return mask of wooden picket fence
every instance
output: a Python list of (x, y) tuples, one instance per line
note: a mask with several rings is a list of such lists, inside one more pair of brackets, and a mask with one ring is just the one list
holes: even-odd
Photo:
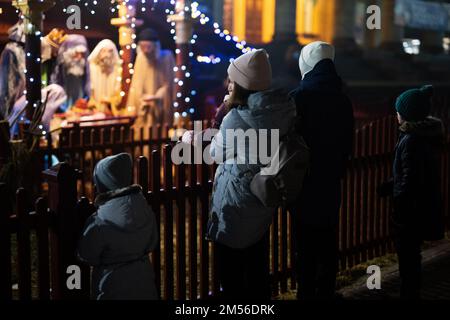
[[(94, 153), (115, 147), (114, 152), (127, 150), (121, 146), (132, 147), (135, 160), (135, 181), (142, 186), (147, 199), (156, 214), (160, 239), (160, 247), (150, 255), (156, 271), (156, 279), (162, 299), (205, 299), (216, 296), (220, 289), (216, 273), (217, 269), (214, 244), (205, 240), (205, 230), (209, 212), (214, 168), (205, 164), (189, 164), (173, 165), (170, 155), (173, 145), (168, 143), (149, 150), (149, 157), (139, 155), (144, 143), (134, 141), (131, 135), (129, 140), (120, 145), (109, 145), (103, 141), (90, 145)], [(11, 256), (17, 256), (17, 280), (19, 297), (25, 299), (32, 298), (32, 278), (37, 276), (36, 296), (43, 299), (87, 299), (89, 295), (89, 269), (79, 264), (75, 256), (76, 244), (84, 219), (96, 210), (86, 198), (79, 198), (80, 184), (80, 174), (66, 163), (45, 172), (44, 177), (48, 184), (48, 196), (37, 200), (34, 210), (24, 207), (26, 195), (24, 190), (18, 190), (15, 213), (0, 214), (0, 268), (7, 271), (0, 274), (0, 295), (9, 299), (13, 297), (12, 283)], [(377, 197), (376, 187), (391, 176), (393, 152), (397, 138), (397, 125), (393, 116), (375, 121), (355, 131), (354, 153), (349, 163), (346, 176), (342, 183), (343, 190), (339, 224), (340, 269), (345, 269), (392, 251), (392, 241), (389, 230), (390, 200)], [(274, 296), (296, 287), (291, 215), (285, 209), (279, 209), (273, 220), (270, 238), (270, 267)], [(442, 189), (447, 225), (449, 221), (449, 142), (448, 134), (441, 165)], [(65, 285), (66, 267), (74, 264), (82, 266), (83, 281), (82, 290), (68, 290)], [(37, 252), (31, 250), (30, 233), (36, 233)], [(11, 235), (17, 238), (17, 252), (11, 252)], [(31, 265), (32, 259), (37, 259), (37, 267), (34, 271)], [(94, 166), (99, 157), (90, 160), (90, 166)]]
[[(6, 184), (0, 184), (0, 198), (2, 205), (2, 210), (0, 216), (0, 264), (2, 272), (0, 274), (0, 299), (5, 300), (17, 299), (28, 300), (35, 298), (43, 300), (54, 299), (89, 299), (90, 287), (90, 273), (89, 268), (80, 264), (76, 256), (76, 249), (81, 230), (87, 217), (95, 210), (86, 198), (77, 199), (77, 180), (76, 171), (66, 164), (62, 163), (43, 173), (48, 183), (49, 197), (39, 197), (33, 205), (29, 205), (30, 201), (30, 194), (22, 188), (17, 190), (14, 208), (8, 207), (9, 202), (6, 198)], [(66, 286), (67, 268), (75, 264), (81, 268), (81, 290), (71, 290)]]
[[(95, 195), (92, 180), (92, 174), (96, 164), (100, 160), (110, 155), (122, 152), (127, 152), (135, 159), (141, 156), (145, 156), (149, 158), (153, 150), (157, 149), (161, 150), (165, 144), (174, 144), (171, 138), (178, 129), (167, 125), (162, 125), (158, 124), (152, 127), (136, 128), (132, 126), (132, 121), (124, 121), (129, 118), (124, 118), (118, 122), (114, 122), (102, 120), (90, 121), (81, 124), (77, 123), (72, 126), (63, 129), (57, 136), (58, 144), (53, 143), (54, 135), (48, 133), (46, 146), (40, 148), (35, 157), (43, 170), (52, 166), (52, 160), (56, 157), (59, 161), (63, 161), (71, 165), (79, 171), (79, 181), (78, 185), (79, 195), (91, 198)], [(202, 122), (203, 128), (210, 128), (211, 121), (206, 120)], [(193, 127), (193, 122), (188, 122), (186, 129), (191, 130)]]
[[(55, 156), (59, 161), (65, 161), (80, 171), (79, 182), (79, 196), (94, 197), (94, 190), (92, 180), (92, 173), (97, 162), (107, 156), (121, 152), (130, 153), (134, 159), (143, 156), (150, 158), (152, 151), (156, 149), (162, 150), (163, 145), (168, 144), (175, 145), (171, 138), (179, 129), (172, 127), (167, 124), (162, 125), (158, 124), (152, 127), (140, 128), (136, 129), (133, 125), (134, 118), (124, 117), (114, 120), (102, 119), (80, 122), (75, 122), (60, 131), (57, 135), (58, 142), (54, 144), (55, 134), (48, 134), (47, 145), (39, 150), (35, 158), (37, 163), (42, 169), (51, 167), (52, 160)], [(440, 94), (434, 97), (433, 115), (443, 119), (449, 133), (450, 122), (450, 95)], [(362, 110), (367, 113), (376, 113), (377, 105), (356, 106), (355, 110)], [(366, 123), (363, 118), (356, 127), (359, 131), (363, 123), (365, 128), (383, 120)], [(208, 120), (203, 120), (201, 128), (209, 128), (212, 122)], [(185, 127), (189, 130), (193, 128), (192, 120)], [(386, 104), (393, 105), (393, 99), (386, 99)], [(395, 140), (396, 127), (390, 137)], [(390, 149), (382, 151), (387, 154)]]

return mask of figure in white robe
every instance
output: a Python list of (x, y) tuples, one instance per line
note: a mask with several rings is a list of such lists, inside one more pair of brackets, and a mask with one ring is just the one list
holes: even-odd
[(94, 106), (97, 110), (106, 114), (112, 114), (115, 116), (121, 115), (122, 111), (118, 108), (122, 98), (120, 94), (121, 92), (121, 69), (120, 71), (121, 62), (118, 51), (114, 43), (110, 39), (106, 39), (99, 42), (88, 58), (90, 69), (91, 93), (89, 103)]
[(145, 127), (154, 126), (159, 123), (162, 127), (165, 124), (172, 125), (173, 119), (173, 111), (172, 106), (174, 99), (174, 73), (175, 61), (173, 53), (168, 50), (162, 50), (158, 37), (155, 31), (148, 29), (144, 29), (139, 35), (136, 61), (134, 67), (134, 73), (129, 94), (127, 106), (137, 116), (136, 123), (136, 127)]

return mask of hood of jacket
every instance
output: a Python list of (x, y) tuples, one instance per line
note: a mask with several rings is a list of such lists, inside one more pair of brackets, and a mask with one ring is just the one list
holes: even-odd
[(290, 97), (283, 90), (278, 89), (274, 90), (262, 91), (249, 95), (247, 106), (241, 107), (238, 108), (238, 113), (249, 126), (254, 129), (280, 129), (280, 133), (281, 135), (285, 134), (294, 123), (296, 114), (296, 108), (294, 100)]
[(300, 83), (300, 90), (317, 91), (335, 93), (342, 91), (342, 82), (341, 78), (337, 74), (334, 62), (330, 59), (325, 59), (316, 64), (313, 70), (307, 73), (304, 78)]
[(442, 121), (439, 119), (431, 116), (421, 121), (413, 122), (409, 122), (407, 121), (400, 125), (399, 130), (406, 134), (414, 135), (423, 137), (438, 138), (442, 138), (444, 134), (444, 127)]
[(149, 227), (151, 220), (150, 209), (144, 196), (143, 196), (141, 187), (137, 185), (133, 185), (128, 187), (103, 193), (98, 195), (95, 201), (96, 206), (98, 206), (98, 217), (122, 230), (133, 232)]
[(93, 176), (94, 182), (99, 193), (103, 193), (120, 189), (130, 186), (132, 183), (132, 173), (133, 163), (130, 155), (126, 153), (121, 153), (119, 154), (107, 157), (98, 162), (94, 170)]

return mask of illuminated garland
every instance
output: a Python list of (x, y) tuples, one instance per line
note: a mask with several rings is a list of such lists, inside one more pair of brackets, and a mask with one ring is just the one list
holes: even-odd
[[(198, 2), (192, 2), (190, 7), (186, 6), (182, 14), (190, 12), (192, 18), (197, 21), (202, 25), (210, 25), (212, 28), (212, 32), (225, 41), (233, 44), (238, 49), (245, 53), (254, 49), (248, 46), (245, 40), (240, 40), (237, 36), (233, 36), (228, 30), (220, 28), (220, 24), (212, 21), (207, 15), (200, 11)], [(84, 7), (91, 15), (95, 15), (97, 7), (100, 5), (98, 0), (85, 1), (81, 0), (76, 0), (80, 7)], [(222, 59), (213, 55), (207, 56), (197, 55), (196, 60), (199, 63), (214, 64), (222, 63)], [(139, 3), (141, 12), (146, 12), (150, 4), (150, 10), (154, 10), (160, 0), (141, 0), (137, 2)], [(177, 87), (176, 98), (183, 98), (183, 93), (181, 89), (184, 83), (183, 79), (174, 78)], [(174, 72), (181, 70), (185, 71), (184, 78), (191, 78), (191, 72), (186, 65), (178, 65), (174, 68)], [(118, 12), (122, 2), (118, 0), (110, 0), (111, 5), (110, 12), (114, 13)], [(197, 93), (196, 90), (192, 90), (184, 97), (184, 101), (189, 104)], [(171, 21), (168, 17), (166, 21), (170, 24), (170, 34), (173, 35), (173, 39), (176, 40), (175, 22)], [(176, 0), (171, 0), (170, 3), (174, 8), (164, 10), (167, 15), (173, 15), (176, 3)], [(134, 73), (134, 64), (129, 62), (128, 66), (130, 76)], [(194, 46), (198, 38), (198, 34), (193, 34), (190, 43)], [(175, 117), (181, 116), (186, 118), (187, 112), (183, 111), (182, 113), (174, 112)], [(191, 114), (195, 113), (195, 109), (192, 105), (186, 109)], [(136, 50), (136, 43), (131, 43), (131, 50)], [(190, 50), (189, 55), (190, 59), (194, 57), (194, 53)], [(174, 101), (173, 106), (175, 108), (179, 107), (178, 103)], [(136, 39), (136, 34), (132, 33), (132, 40)], [(123, 57), (123, 49), (119, 51), (121, 58)], [(179, 49), (175, 49), (175, 54), (180, 54)], [(132, 23), (131, 27), (134, 31), (136, 26)], [(125, 0), (123, 1), (126, 5), (131, 1)], [(122, 77), (118, 77), (116, 81), (122, 81)], [(84, 29), (88, 30), (89, 26), (85, 24)], [(64, 8), (62, 12), (67, 13), (67, 8)], [(131, 79), (126, 79), (127, 84), (131, 82)], [(125, 92), (121, 91), (121, 96), (125, 96)], [(230, 61), (234, 60), (231, 57)]]

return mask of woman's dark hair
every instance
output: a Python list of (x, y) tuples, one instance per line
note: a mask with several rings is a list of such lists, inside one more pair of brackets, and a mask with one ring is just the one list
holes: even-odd
[(234, 82), (233, 86), (233, 90), (229, 99), (227, 102), (227, 109), (230, 110), (239, 106), (243, 106), (247, 105), (248, 99), (250, 95), (256, 92), (257, 91), (254, 91), (248, 90), (239, 85), (235, 82)]

